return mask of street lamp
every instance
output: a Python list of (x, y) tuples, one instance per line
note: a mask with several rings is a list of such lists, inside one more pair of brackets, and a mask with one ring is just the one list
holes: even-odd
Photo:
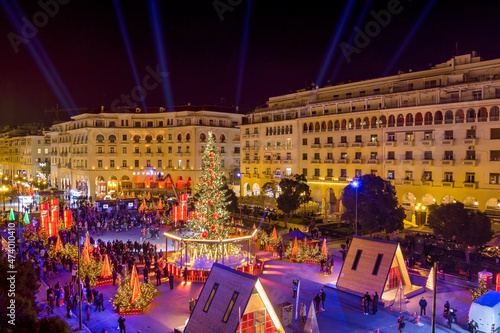
[(356, 192), (355, 201), (355, 235), (357, 235), (358, 221), (358, 189), (360, 184), (358, 180), (354, 180), (351, 182), (351, 186), (355, 188), (355, 194)]
[(3, 207), (3, 211), (5, 211), (5, 195), (8, 190), (9, 190), (4, 184), (0, 189), (0, 190), (2, 194)]

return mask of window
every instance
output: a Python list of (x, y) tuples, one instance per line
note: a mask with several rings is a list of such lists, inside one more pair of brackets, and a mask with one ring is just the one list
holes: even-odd
[(355, 178), (360, 178), (362, 176), (362, 172), (361, 169), (355, 169)]
[(115, 161), (114, 160), (110, 160), (110, 168), (114, 168), (115, 166)]
[(178, 146), (177, 153), (181, 153), (181, 148), (182, 147)]
[(254, 168), (254, 174), (258, 174), (258, 168)]
[(226, 324), (228, 320), (234, 306), (237, 299), (239, 295), (239, 292), (235, 291), (234, 291), (233, 295), (228, 306), (222, 320)]
[(141, 127), (141, 123), (139, 122), (135, 122), (134, 125), (134, 127)]
[(333, 153), (327, 153), (327, 160), (332, 160), (333, 158)]
[(355, 138), (355, 142), (359, 142), (358, 143), (362, 142), (362, 136), (360, 135), (356, 135)]
[(122, 167), (125, 167), (126, 169), (127, 165), (127, 160), (122, 160)]
[(98, 160), (98, 168), (102, 168), (103, 166), (103, 161), (102, 160)]
[(475, 150), (467, 150), (466, 153), (466, 160), (475, 160), (476, 158)]
[(179, 159), (178, 162), (178, 167), (181, 168), (182, 166), (182, 160)]
[[(170, 134), (172, 133), (168, 134), (168, 140), (172, 140), (172, 134)], [(201, 137), (200, 138), (201, 140)], [(203, 140), (202, 139), (202, 141), (203, 141)]]
[(162, 168), (162, 160), (158, 160), (157, 166), (159, 167), (157, 168)]
[(355, 154), (355, 158), (356, 160), (360, 160), (362, 157), (361, 152), (356, 152)]
[(470, 130), (466, 130), (466, 137), (467, 139), (476, 138), (476, 130), (474, 129), (468, 129)]
[(370, 155), (370, 159), (373, 160), (377, 159), (377, 152), (371, 152)]
[(405, 154), (405, 160), (412, 160), (413, 158), (413, 152), (411, 151), (406, 151)]
[(391, 142), (396, 141), (396, 138), (395, 133), (388, 133), (388, 141)]
[(498, 173), (490, 173), (489, 178), (490, 181), (488, 182), (491, 184), (499, 184), (499, 180), (500, 174)]
[(405, 171), (405, 180), (413, 180), (413, 171)]
[(218, 289), (219, 285), (218, 283), (214, 283), (214, 284), (211, 291), (206, 303), (203, 309), (204, 312), (208, 312), (209, 309), (215, 295)]
[(240, 147), (234, 147), (234, 152), (235, 154), (239, 154), (240, 152)]
[(314, 160), (319, 160), (320, 158), (320, 153), (314, 153)]
[(383, 256), (383, 254), (379, 253), (377, 256), (377, 258), (374, 267), (372, 271), (372, 275), (375, 275), (375, 277), (378, 273)]
[(98, 136), (97, 134), (96, 140), (98, 143), (102, 143), (104, 140), (104, 136), (100, 134)]
[(340, 177), (345, 178), (347, 178), (347, 170), (345, 169), (341, 169), (340, 172)]
[(139, 166), (139, 160), (135, 160), (134, 163), (135, 168), (138, 168)]
[(428, 171), (424, 171), (422, 175), (422, 177), (421, 181), (425, 182), (426, 181), (432, 181), (432, 172)]
[(341, 136), (341, 143), (347, 143), (347, 137), (345, 136)]
[(127, 147), (122, 147), (122, 152), (123, 154), (127, 154)]
[(378, 142), (378, 138), (377, 134), (372, 134), (370, 137), (370, 142)]
[(150, 153), (149, 154), (153, 151), (151, 151), (151, 147), (146, 147), (146, 153)]
[(328, 137), (327, 140), (328, 145), (329, 144), (333, 144), (333, 137)]
[(432, 151), (425, 151), (424, 154), (424, 160), (430, 160), (434, 159), (432, 157)]
[(351, 268), (352, 270), (356, 270), (359, 263), (360, 258), (362, 253), (362, 250), (358, 249), (356, 253), (355, 258), (354, 260)]
[(168, 153), (171, 154), (172, 152), (172, 147), (168, 147)]
[(453, 172), (446, 172), (444, 173), (444, 177), (443, 181), (448, 182), (453, 182)]
[(395, 152), (393, 151), (388, 151), (388, 154), (387, 159), (390, 160), (394, 160), (395, 158)]
[(314, 176), (319, 177), (320, 175), (320, 170), (321, 169), (317, 168), (315, 169), (314, 170)]
[(388, 170), (388, 175), (387, 173), (388, 179), (395, 179), (395, 171), (393, 170)]
[(286, 160), (291, 160), (291, 152), (287, 152), (286, 156)]
[(340, 159), (342, 160), (346, 160), (347, 158), (347, 153), (343, 152), (342, 154), (341, 152)]
[(152, 167), (151, 160), (146, 160), (146, 167)]
[(307, 153), (303, 153), (302, 160), (307, 160), (308, 156), (307, 157)]
[(327, 169), (327, 177), (333, 177), (333, 169)]
[(103, 152), (103, 147), (97, 147), (97, 152), (98, 154), (102, 154)]
[(171, 168), (172, 166), (172, 160), (168, 160), (168, 167)]
[(314, 144), (320, 144), (320, 138), (314, 138)]
[(41, 154), (41, 148), (38, 148), (37, 152), (39, 153), (37, 154)]
[(500, 161), (500, 150), (490, 150), (490, 161)]
[(307, 145), (307, 138), (303, 138), (302, 140), (302, 144), (305, 145)]
[(474, 183), (475, 181), (475, 173), (466, 173), (465, 180), (466, 183)]
[(414, 141), (414, 133), (412, 132), (407, 132), (405, 135), (405, 141)]
[(285, 175), (287, 176), (291, 176), (292, 172), (291, 168), (286, 168), (285, 171)]
[(490, 139), (500, 139), (500, 128), (491, 128), (490, 131)]
[(444, 154), (444, 160), (453, 160), (453, 151), (445, 151)]
[(453, 130), (447, 130), (449, 131), (445, 131), (444, 134), (444, 139), (449, 140), (453, 139), (454, 138), (453, 134)]
[(424, 134), (424, 140), (433, 140), (433, 132), (431, 131), (425, 131)]
[(139, 153), (139, 147), (134, 147), (134, 153)]
[(302, 173), (304, 176), (307, 176), (307, 168), (303, 168)]

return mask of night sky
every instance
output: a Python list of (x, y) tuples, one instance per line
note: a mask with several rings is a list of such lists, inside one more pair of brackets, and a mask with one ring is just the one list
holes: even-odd
[[(168, 66), (168, 74), (160, 86), (150, 77), (146, 100), (132, 100), (139, 106), (160, 106), (194, 104), (205, 104), (231, 106), (239, 105), (239, 113), (245, 113), (265, 103), (268, 98), (310, 86), (313, 81), (323, 87), (330, 81), (334, 83), (360, 80), (395, 74), (399, 70), (421, 70), (445, 61), (455, 55), (457, 47), (460, 55), (474, 50), (486, 60), (500, 58), (500, 23), (500, 3), (496, 1), (352, 1), (255, 1), (251, 2), (239, 0), (195, 1), (186, 0), (163, 1), (119, 1), (140, 83), (159, 63)], [(0, 0), (0, 75), (0, 124), (20, 124), (32, 121), (49, 121), (55, 114), (46, 114), (43, 110), (57, 107), (92, 108), (127, 105), (123, 102), (112, 104), (124, 94), (130, 94), (136, 85), (113, 1), (52, 0), (32, 1)], [(373, 37), (346, 61), (339, 44), (344, 43), (356, 46), (352, 39), (356, 28), (363, 32), (370, 21)], [(393, 8), (389, 23), (377, 30), (372, 12), (387, 10), (388, 6)], [(154, 33), (162, 37), (167, 63), (159, 60)], [(32, 22), (38, 18), (37, 32), (16, 30), (16, 21), (22, 28), (26, 21)], [(156, 4), (160, 29), (155, 30), (151, 13)], [(44, 15), (41, 3), (50, 4), (51, 15)], [(243, 44), (246, 25), (248, 42)], [(52, 3), (60, 3), (56, 11)]]

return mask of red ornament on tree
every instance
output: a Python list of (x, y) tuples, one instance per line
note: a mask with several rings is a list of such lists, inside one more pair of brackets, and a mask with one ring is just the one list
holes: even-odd
[(207, 201), (207, 204), (209, 205), (213, 204), (209, 201)]
[(212, 167), (215, 166), (215, 163), (212, 162), (211, 165)]
[(209, 172), (212, 173), (214, 171), (211, 169), (209, 169)]
[(219, 199), (220, 197), (220, 195), (218, 193), (216, 196), (216, 199)]
[(203, 231), (201, 235), (201, 236), (203, 239), (207, 238), (208, 234), (208, 232), (207, 231)]
[(214, 212), (213, 216), (217, 219), (219, 219), (220, 218), (218, 214), (216, 213), (218, 212)]
[(214, 225), (213, 226), (212, 224), (211, 229), (213, 232), (216, 228), (216, 226)]
[(210, 181), (207, 181), (207, 185), (210, 185)]
[(213, 155), (213, 153), (210, 152), (209, 155), (211, 158)]
[(211, 178), (214, 179), (215, 179), (215, 175), (212, 175)]
[(224, 231), (224, 225), (222, 225), (221, 228), (222, 231)]

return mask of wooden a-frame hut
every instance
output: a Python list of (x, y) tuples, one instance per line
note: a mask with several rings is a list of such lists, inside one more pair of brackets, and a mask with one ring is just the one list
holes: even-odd
[(186, 325), (183, 330), (184, 333), (215, 332), (240, 332), (241, 325), (241, 332), (260, 332), (281, 333), (285, 332), (270, 302), (258, 277), (235, 270), (215, 262), (201, 291), (196, 304)]
[(357, 295), (364, 295), (367, 291), (372, 295), (375, 291), (379, 294), (379, 299), (385, 303), (389, 303), (393, 301), (398, 287), (402, 284), (404, 289), (404, 293), (405, 297), (411, 297), (424, 291), (424, 288), (412, 285), (408, 273), (399, 243), (358, 236), (354, 236), (351, 243), (336, 284), (336, 288)]

